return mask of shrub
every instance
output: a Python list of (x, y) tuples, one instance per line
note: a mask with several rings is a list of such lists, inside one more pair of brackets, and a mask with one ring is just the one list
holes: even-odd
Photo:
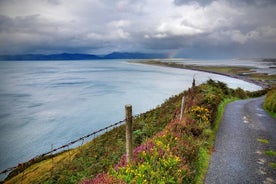
[(186, 164), (185, 158), (188, 159), (185, 155), (186, 150), (190, 150), (186, 147), (189, 145), (184, 137), (186, 134), (177, 134), (171, 130), (179, 123), (172, 123), (168, 126), (151, 139), (134, 150), (133, 161), (127, 164), (125, 154), (121, 159), (117, 166), (108, 173), (112, 176), (127, 183), (182, 183), (182, 181), (188, 179), (189, 168)]
[(208, 124), (208, 123), (210, 119), (210, 114), (208, 109), (201, 106), (194, 106), (192, 107), (190, 112), (192, 116), (195, 120), (199, 121), (199, 123), (204, 124)]
[(264, 101), (264, 108), (269, 111), (275, 113), (276, 113), (276, 88), (275, 88), (271, 90), (267, 93), (267, 94)]
[(236, 90), (235, 88), (235, 94), (234, 92), (235, 96), (237, 96), (239, 98), (243, 99), (247, 97), (247, 96), (246, 92), (242, 89), (241, 88), (237, 88)]

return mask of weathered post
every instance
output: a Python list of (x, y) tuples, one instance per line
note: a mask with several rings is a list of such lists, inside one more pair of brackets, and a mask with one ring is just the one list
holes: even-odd
[(182, 119), (183, 115), (184, 111), (183, 113), (184, 110), (185, 98), (183, 95), (182, 99), (181, 108), (180, 121)]
[(131, 160), (132, 161), (133, 156), (132, 149), (132, 106), (130, 105), (126, 105), (125, 108), (126, 125), (126, 160), (128, 164)]
[(193, 77), (192, 87), (194, 90), (195, 86), (195, 74)]

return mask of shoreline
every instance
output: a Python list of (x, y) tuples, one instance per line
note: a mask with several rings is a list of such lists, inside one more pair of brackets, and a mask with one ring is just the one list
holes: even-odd
[[(192, 70), (199, 71), (206, 72), (210, 73), (219, 74), (219, 73), (212, 72), (201, 70), (194, 69)], [(138, 64), (146, 64), (144, 63), (136, 62)], [(233, 75), (224, 75), (229, 77)], [(193, 69), (189, 69), (187, 70), (191, 70)], [(49, 164), (51, 160), (49, 159), (50, 160), (49, 162)], [(132, 63), (136, 63), (134, 62), (132, 62)], [(187, 68), (182, 68), (185, 69)], [(152, 66), (154, 66), (153, 64)], [(74, 147), (73, 149), (75, 149)], [(156, 66), (156, 65), (155, 64), (155, 66)], [(164, 67), (165, 67), (165, 66), (164, 65)], [(176, 68), (176, 67), (175, 66), (175, 68)], [(220, 75), (221, 75), (221, 74), (220, 73)], [(90, 141), (89, 140), (89, 142), (90, 142)], [(92, 141), (91, 140), (91, 142), (92, 142)], [(69, 151), (70, 153), (70, 150)], [(66, 153), (65, 152), (65, 154), (66, 154)], [(23, 173), (24, 175), (24, 172)], [(22, 176), (22, 178), (23, 178), (23, 177)], [(130, 63), (131, 63), (131, 62), (130, 62)]]
[[(183, 64), (175, 62), (170, 62), (154, 60), (148, 60), (146, 61), (141, 61), (129, 62), (132, 63), (143, 64), (148, 65), (157, 66), (174, 68), (191, 70), (195, 71), (206, 72), (208, 73), (220, 75), (233, 78), (236, 79), (243, 80), (243, 81), (251, 83), (261, 87), (264, 89), (269, 88), (273, 87), (272, 86), (264, 82), (251, 79), (247, 77), (246, 76), (246, 75), (243, 76), (235, 74), (221, 72), (217, 71), (212, 71), (207, 69), (203, 69), (206, 67), (204, 66), (188, 64)], [(243, 67), (232, 66), (226, 66), (228, 67), (241, 68)], [(218, 67), (226, 67), (224, 66), (215, 66)], [(253, 68), (247, 68), (248, 70)], [(258, 74), (257, 72), (256, 74)]]

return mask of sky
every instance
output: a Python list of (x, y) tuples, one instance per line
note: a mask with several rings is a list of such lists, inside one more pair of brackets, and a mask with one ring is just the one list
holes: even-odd
[(158, 53), (167, 53), (169, 57), (201, 58), (242, 57), (276, 57), (276, 0), (202, 0), (198, 1), (188, 0), (65, 0), (0, 0), (0, 54), (46, 54), (71, 53), (106, 54), (113, 52), (135, 52)]

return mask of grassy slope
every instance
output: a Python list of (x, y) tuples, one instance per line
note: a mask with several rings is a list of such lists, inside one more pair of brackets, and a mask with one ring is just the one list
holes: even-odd
[[(187, 183), (201, 183), (208, 166), (208, 161), (212, 148), (217, 127), (217, 123), (214, 123), (216, 118), (218, 123), (221, 116), (216, 117), (217, 113), (220, 115), (224, 105), (219, 106), (220, 102), (226, 103), (224, 100), (235, 96), (240, 97), (247, 97), (245, 91), (228, 89), (225, 84), (209, 80), (207, 84), (203, 84), (180, 94), (170, 98), (159, 107), (146, 113), (139, 117), (134, 119), (134, 148), (152, 142), (154, 146), (151, 151), (143, 155), (137, 151), (136, 158), (146, 157), (148, 160), (147, 164), (148, 170), (157, 173), (156, 169), (160, 168), (169, 173), (169, 176), (175, 176), (170, 179), (176, 183), (184, 181)], [(109, 171), (109, 177), (121, 180), (126, 176), (124, 170), (129, 167), (123, 164), (120, 170), (112, 170), (115, 164), (123, 162), (123, 155), (125, 146), (124, 135), (125, 126), (120, 126), (100, 136), (78, 148), (67, 151), (49, 159), (46, 159), (29, 167), (19, 174), (7, 180), (6, 183), (77, 183), (88, 178), (97, 178), (98, 173)], [(184, 94), (186, 96), (185, 117), (183, 121), (178, 121), (181, 103), (181, 99)], [(175, 165), (171, 168), (166, 165), (162, 165), (157, 168), (152, 166), (158, 165), (160, 157), (167, 162)], [(134, 169), (137, 173), (142, 172), (140, 167), (139, 162), (133, 164), (130, 169)], [(144, 178), (139, 178), (147, 181), (156, 182), (150, 180), (149, 175)], [(186, 171), (180, 175), (174, 175), (179, 170)], [(160, 155), (156, 155), (161, 150), (169, 149)], [(134, 175), (127, 179), (137, 179), (138, 176)], [(162, 182), (161, 176), (155, 176)], [(197, 109), (193, 107), (203, 107)], [(165, 178), (170, 178), (163, 176)]]
[(208, 166), (210, 155), (212, 151), (215, 138), (216, 131), (222, 115), (224, 107), (228, 102), (236, 98), (232, 97), (241, 96), (246, 97), (246, 93), (240, 90), (234, 90), (227, 88), (225, 84), (209, 80), (207, 84), (203, 84), (197, 87), (191, 89), (187, 92), (185, 100), (185, 117), (182, 121), (176, 118), (172, 121), (161, 131), (138, 147), (134, 151), (134, 159), (132, 163), (126, 165), (125, 157), (122, 157), (117, 166), (113, 169), (109, 169), (107, 173), (100, 175), (83, 183), (130, 183), (134, 182), (139, 183), (202, 183)]
[[(22, 172), (14, 176), (7, 179), (4, 183), (76, 183), (86, 178), (89, 178), (95, 176), (99, 173), (105, 171), (113, 165), (117, 163), (124, 152), (125, 144), (124, 135), (125, 137), (125, 126), (123, 125), (100, 136), (80, 147), (65, 152), (51, 158), (46, 158), (43, 161), (30, 166)], [(172, 97), (162, 104), (162, 107), (158, 107), (153, 110), (151, 110), (139, 117), (135, 118), (133, 123), (134, 135), (134, 147), (138, 146), (148, 138), (151, 137), (164, 128), (168, 122), (172, 121), (180, 108), (181, 102), (181, 98), (184, 94), (182, 93)]]

